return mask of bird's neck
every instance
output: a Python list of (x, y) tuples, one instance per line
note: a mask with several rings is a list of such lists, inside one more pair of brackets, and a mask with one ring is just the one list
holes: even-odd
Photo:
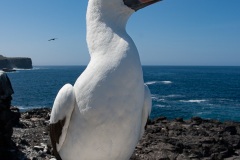
[[(114, 6), (114, 3), (112, 4), (105, 5), (98, 3), (100, 1), (89, 1), (86, 20), (87, 22), (87, 42), (91, 58), (95, 56), (102, 56), (118, 54), (124, 54), (124, 48), (119, 48), (120, 46), (123, 42), (122, 41), (133, 43), (134, 47), (135, 47), (134, 43), (133, 42), (126, 32), (126, 31), (125, 27), (128, 20), (133, 11), (130, 9), (124, 6), (123, 5), (121, 9), (116, 9), (116, 6)], [(124, 47), (128, 47), (126, 46), (121, 46)]]

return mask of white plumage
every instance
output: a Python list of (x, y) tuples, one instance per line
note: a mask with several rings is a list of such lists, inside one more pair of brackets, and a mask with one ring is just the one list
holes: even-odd
[[(130, 37), (126, 32), (125, 27), (128, 19), (134, 10), (125, 5), (124, 0), (89, 0), (87, 12), (87, 42), (91, 58), (90, 62), (85, 70), (79, 77), (73, 87), (69, 84), (65, 85), (59, 92), (55, 100), (50, 119), (52, 144), (56, 143), (56, 150), (59, 155), (58, 159), (69, 160), (126, 160), (130, 158), (137, 144), (143, 133), (146, 122), (151, 110), (151, 102), (150, 91), (143, 81), (143, 75), (138, 52), (134, 43)], [(54, 134), (60, 130), (56, 138)]]

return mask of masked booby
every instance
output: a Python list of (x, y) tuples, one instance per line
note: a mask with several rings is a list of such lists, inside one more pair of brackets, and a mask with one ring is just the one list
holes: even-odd
[(88, 5), (86, 18), (87, 26), (87, 42), (91, 58), (87, 67), (77, 80), (74, 85), (67, 84), (61, 88), (54, 102), (51, 114), (50, 123), (50, 135), (54, 153), (58, 160), (128, 160), (131, 156), (139, 140), (143, 134), (146, 122), (151, 110), (151, 98), (149, 89), (144, 83), (142, 70), (138, 51), (133, 41), (126, 31), (125, 27), (130, 16), (136, 11), (161, 0), (89, 0)]

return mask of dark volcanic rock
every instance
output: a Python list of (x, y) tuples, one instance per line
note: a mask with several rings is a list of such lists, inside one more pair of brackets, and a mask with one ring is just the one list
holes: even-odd
[(207, 160), (238, 159), (240, 160), (240, 136), (239, 131), (240, 127), (240, 123), (234, 122), (226, 122), (222, 123), (218, 121), (212, 120), (205, 120), (199, 117), (194, 117), (190, 120), (184, 122), (180, 117), (174, 120), (164, 121), (157, 119), (149, 124), (147, 129), (142, 139), (136, 148), (131, 160), (140, 160), (144, 159), (149, 160), (156, 160), (160, 159), (165, 160), (183, 160), (194, 159), (198, 160), (203, 159)]
[(31, 58), (21, 57), (5, 57), (1, 55), (0, 56), (0, 69), (6, 68), (9, 69), (17, 68), (24, 69), (32, 69), (32, 62)]
[[(229, 160), (240, 160), (240, 123), (232, 122), (224, 122), (224, 123), (214, 120), (206, 120), (199, 118), (194, 118), (184, 121), (183, 119), (179, 118), (175, 120), (167, 120), (164, 116), (154, 121), (149, 121), (146, 131), (136, 148), (130, 160), (220, 160), (224, 159)], [(52, 149), (48, 133), (49, 133), (48, 127), (50, 115), (50, 109), (37, 109), (23, 113), (22, 113), (20, 125), (14, 128), (13, 141), (15, 142), (16, 148), (14, 152), (18, 159), (25, 160), (33, 159), (42, 160), (48, 160), (54, 157), (51, 153)]]
[(51, 155), (51, 145), (48, 132), (49, 133), (48, 129), (50, 114), (50, 109), (34, 109), (36, 110), (32, 110), (22, 113), (20, 121), (20, 124), (14, 128), (14, 132), (12, 138), (15, 143), (16, 147), (16, 157), (20, 160), (29, 160), (33, 159), (40, 160), (48, 160), (55, 157)]

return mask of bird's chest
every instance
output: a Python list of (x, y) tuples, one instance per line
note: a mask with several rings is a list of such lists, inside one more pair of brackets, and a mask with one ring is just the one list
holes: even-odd
[[(129, 65), (128, 67), (123, 65), (119, 67), (107, 72), (103, 72), (96, 70), (95, 74), (91, 73), (91, 78), (87, 79), (84, 84), (79, 81), (79, 85), (77, 81), (74, 87), (76, 95), (77, 103), (80, 111), (85, 112), (84, 116), (97, 117), (106, 117), (114, 115), (115, 116), (121, 118), (121, 116), (127, 113), (131, 113), (139, 107), (141, 107), (143, 102), (144, 89), (143, 86), (143, 81), (141, 69), (136, 68)], [(81, 78), (84, 80), (84, 77)]]

